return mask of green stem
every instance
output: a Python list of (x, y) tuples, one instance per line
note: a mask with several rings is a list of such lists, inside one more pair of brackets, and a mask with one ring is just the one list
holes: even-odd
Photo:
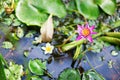
[(76, 33), (75, 31), (73, 34), (66, 39), (63, 43), (63, 44), (57, 46), (55, 47), (59, 47), (59, 48), (66, 44)]
[(89, 60), (87, 56), (85, 55), (87, 61), (90, 66), (94, 72), (98, 74), (100, 76), (101, 80), (105, 80), (101, 75), (97, 73), (97, 72), (92, 65)]
[(53, 78), (52, 75), (45, 70), (44, 73), (50, 77), (51, 78)]
[[(3, 65), (1, 57), (0, 56), (0, 80), (6, 80), (6, 77), (4, 69), (4, 65)], [(1, 56), (1, 52), (0, 55)]]
[(77, 46), (77, 45), (81, 45), (83, 43), (87, 41), (84, 39), (81, 40), (77, 41), (74, 41), (70, 43), (63, 45), (61, 48), (63, 52), (67, 51)]

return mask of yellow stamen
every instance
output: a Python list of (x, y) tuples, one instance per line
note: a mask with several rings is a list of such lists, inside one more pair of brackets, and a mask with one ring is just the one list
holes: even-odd
[(90, 35), (90, 30), (88, 28), (84, 28), (82, 31), (82, 35), (86, 37), (86, 36)]
[(50, 52), (51, 51), (51, 47), (49, 45), (47, 48), (46, 46), (46, 51)]

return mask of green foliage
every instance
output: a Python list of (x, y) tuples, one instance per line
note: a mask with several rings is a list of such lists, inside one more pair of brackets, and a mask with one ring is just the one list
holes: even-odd
[(101, 75), (91, 70), (88, 71), (84, 73), (83, 74), (82, 80), (105, 80)]
[(62, 16), (63, 18), (66, 14), (66, 11), (64, 6), (60, 0), (53, 0), (55, 1), (51, 0), (47, 0), (49, 1), (43, 0), (34, 0), (36, 1), (32, 0), (20, 0), (18, 3), (16, 10), (16, 15), (18, 18), (20, 20), (28, 25), (34, 25), (41, 26), (41, 24), (45, 22), (47, 20), (48, 16), (48, 14), (52, 14), (61, 18)]
[(78, 45), (76, 48), (76, 51), (75, 51), (73, 59), (76, 60), (80, 54), (81, 53), (82, 45)]
[(21, 76), (23, 75), (23, 66), (21, 65), (16, 64), (12, 62), (10, 62), (8, 69), (6, 68), (5, 70), (5, 74), (7, 78), (7, 80), (21, 80)]
[(28, 64), (28, 66), (31, 72), (37, 75), (43, 75), (44, 74), (44, 70), (46, 70), (46, 61), (44, 62), (40, 61), (42, 60), (36, 59), (34, 60), (30, 60)]
[(100, 7), (100, 9), (101, 7), (103, 11), (108, 14), (111, 15), (115, 12), (116, 8), (116, 0), (95, 0), (95, 1)]
[(75, 0), (76, 2), (77, 8), (80, 13), (85, 17), (89, 19), (96, 19), (99, 15), (99, 9), (97, 5), (95, 4), (93, 0)]
[(33, 76), (32, 75), (31, 80), (43, 80), (37, 76)]
[(6, 78), (4, 68), (3, 62), (2, 59), (3, 57), (0, 52), (0, 80), (6, 80)]
[[(94, 40), (94, 42), (90, 45), (92, 49), (93, 52), (97, 52), (98, 53), (102, 51), (100, 50), (102, 50), (104, 46), (106, 46), (104, 42), (100, 40)], [(88, 47), (88, 46), (87, 45), (87, 47)]]
[(80, 75), (78, 71), (74, 69), (65, 69), (60, 75), (58, 79), (59, 80), (81, 80)]
[(80, 12), (79, 13), (83, 15), (85, 18), (92, 19), (97, 19), (98, 15), (99, 17), (100, 11), (99, 7), (106, 13), (110, 15), (114, 14), (114, 13), (116, 9), (116, 1), (114, 0), (109, 0), (111, 1), (105, 0), (74, 0), (76, 1), (72, 0), (71, 0), (68, 6), (67, 6), (69, 11), (70, 10), (77, 12), (76, 11), (76, 10)]
[(16, 26), (18, 26), (22, 24), (16, 17), (14, 14), (11, 14), (11, 15), (3, 17), (1, 22), (7, 25)]

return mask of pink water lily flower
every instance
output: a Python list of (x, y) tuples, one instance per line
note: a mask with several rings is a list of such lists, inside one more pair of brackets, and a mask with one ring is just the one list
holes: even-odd
[(79, 34), (76, 39), (77, 40), (83, 39), (87, 39), (89, 42), (93, 42), (92, 35), (92, 34), (96, 34), (96, 32), (93, 32), (93, 31), (95, 27), (96, 26), (90, 26), (87, 24), (85, 25), (81, 25), (83, 26), (77, 25), (78, 28), (77, 29), (78, 34)]

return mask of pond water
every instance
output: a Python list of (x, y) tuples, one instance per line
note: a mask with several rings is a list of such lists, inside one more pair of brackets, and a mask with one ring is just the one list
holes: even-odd
[[(71, 55), (70, 54), (72, 53), (69, 53), (69, 55), (65, 53), (61, 55), (57, 56), (47, 55), (44, 54), (42, 49), (40, 48), (45, 44), (43, 43), (36, 46), (32, 44), (33, 38), (23, 38), (21, 39), (20, 39), (15, 50), (11, 50), (2, 48), (0, 48), (0, 53), (2, 53), (5, 58), (8, 62), (13, 61), (18, 64), (23, 64), (25, 68), (26, 66), (27, 68), (27, 64), (29, 60), (29, 59), (33, 59), (38, 58), (44, 60), (49, 60), (47, 64), (47, 68), (49, 73), (51, 73), (54, 78), (57, 78), (61, 71), (65, 70), (64, 69), (73, 67), (73, 60)], [(104, 47), (101, 53), (98, 53), (88, 52), (87, 55), (90, 62), (97, 71), (98, 72), (103, 75), (106, 79), (107, 80), (119, 80), (120, 78), (120, 61), (119, 63), (120, 57), (120, 51), (118, 51), (118, 55), (115, 56), (111, 55), (111, 51), (116, 49), (112, 46), (106, 48), (105, 49)], [(86, 60), (86, 57), (84, 57), (80, 64), (78, 68), (82, 67), (84, 70), (88, 70), (91, 69), (91, 68)], [(0, 40), (0, 47), (2, 44), (2, 40), (3, 42), (5, 37), (3, 33), (3, 32), (0, 31), (0, 35), (2, 36)], [(28, 50), (29, 54), (28, 57), (25, 57), (23, 54), (25, 50)], [(47, 80), (47, 77), (43, 77), (46, 79)], [(76, 60), (76, 62), (74, 64), (78, 62)], [(53, 53), (56, 54), (58, 53)]]

